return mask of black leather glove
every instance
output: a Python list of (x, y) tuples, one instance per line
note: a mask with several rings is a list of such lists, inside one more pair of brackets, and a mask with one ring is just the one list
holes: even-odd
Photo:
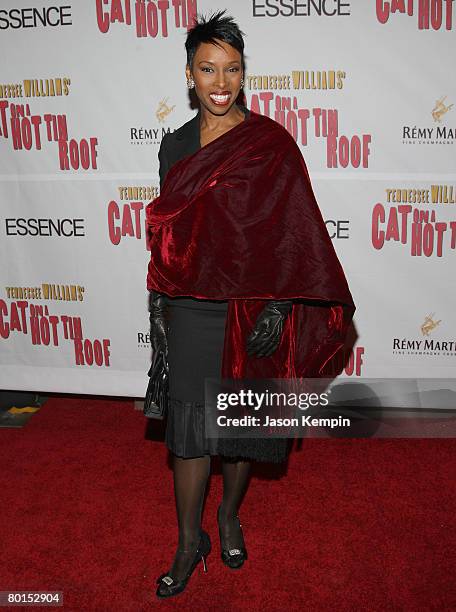
[(254, 356), (259, 357), (270, 356), (279, 346), (285, 319), (292, 310), (293, 300), (281, 300), (279, 301), (268, 301), (262, 312), (259, 314), (254, 328), (247, 340), (246, 349), (249, 356)]
[(150, 292), (149, 308), (150, 316), (149, 315), (150, 325), (150, 339), (154, 354), (163, 353), (166, 363), (168, 359), (168, 352), (167, 331), (168, 327), (166, 315), (167, 305), (166, 296), (154, 291)]

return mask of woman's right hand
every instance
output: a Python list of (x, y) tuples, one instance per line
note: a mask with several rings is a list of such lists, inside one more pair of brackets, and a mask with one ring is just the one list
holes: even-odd
[(166, 311), (167, 303), (166, 296), (151, 290), (149, 308), (150, 314), (149, 318), (150, 322), (150, 338), (154, 354), (160, 352), (164, 354), (167, 363), (168, 358), (168, 353), (167, 330), (168, 326), (166, 316)]

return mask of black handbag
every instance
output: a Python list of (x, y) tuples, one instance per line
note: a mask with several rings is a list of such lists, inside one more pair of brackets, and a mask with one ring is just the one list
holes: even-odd
[(145, 396), (143, 412), (146, 417), (157, 419), (163, 419), (166, 414), (168, 402), (169, 378), (168, 365), (166, 362), (165, 356), (161, 351), (156, 354), (154, 354), (150, 368), (148, 373), (149, 377), (149, 381)]

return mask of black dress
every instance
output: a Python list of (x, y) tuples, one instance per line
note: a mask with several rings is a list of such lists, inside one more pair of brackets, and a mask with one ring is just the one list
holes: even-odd
[[(205, 437), (205, 378), (220, 378), (226, 318), (228, 305), (228, 301), (202, 300), (191, 297), (175, 297), (167, 296), (167, 311), (169, 324), (168, 339), (169, 381), (169, 399), (165, 439), (167, 447), (177, 456), (188, 458), (222, 454), (227, 457), (242, 457), (260, 461), (283, 462), (288, 456), (288, 441), (284, 439), (214, 439)], [(199, 128), (199, 114), (171, 135), (182, 133), (186, 127), (187, 137), (193, 140), (193, 151), (200, 149)], [(163, 183), (167, 171), (178, 159), (174, 158), (171, 162), (165, 148), (161, 147), (159, 155), (160, 163), (160, 182)], [(247, 121), (251, 113), (247, 108), (239, 105)]]

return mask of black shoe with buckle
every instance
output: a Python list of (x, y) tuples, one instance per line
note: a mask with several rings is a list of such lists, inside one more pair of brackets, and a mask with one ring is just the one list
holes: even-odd
[[(233, 548), (229, 549), (224, 547), (221, 527), (220, 526), (220, 505), (217, 512), (217, 519), (218, 523), (221, 548), (221, 558), (224, 564), (231, 569), (240, 569), (248, 557), (246, 547)], [(235, 517), (241, 532), (242, 541), (243, 540), (242, 525), (238, 516)]]
[(168, 573), (161, 574), (156, 582), (159, 585), (156, 592), (157, 597), (162, 598), (170, 597), (179, 594), (185, 589), (189, 579), (201, 559), (203, 563), (204, 572), (207, 572), (206, 558), (211, 549), (211, 544), (209, 536), (206, 532), (202, 530), (200, 540), (190, 567), (184, 579), (180, 580), (176, 580)]

